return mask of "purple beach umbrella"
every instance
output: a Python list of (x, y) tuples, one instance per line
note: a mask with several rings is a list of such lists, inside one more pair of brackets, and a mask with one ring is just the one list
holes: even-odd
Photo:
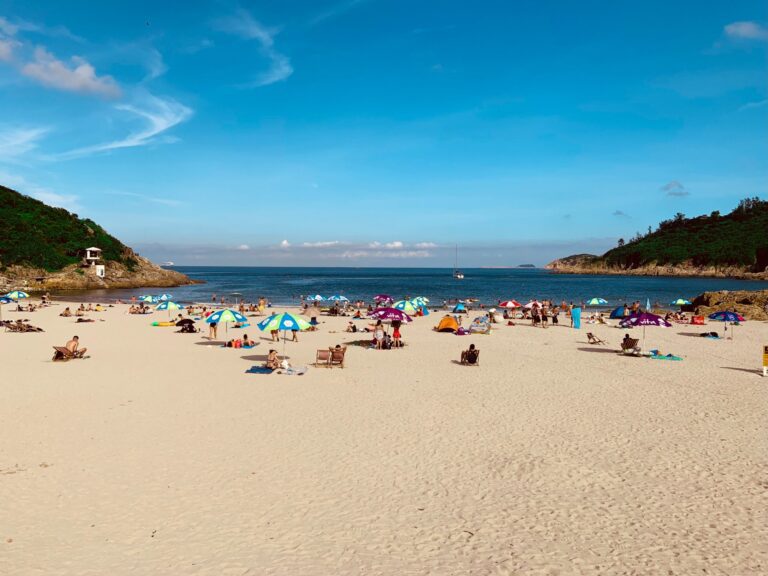
[(630, 316), (621, 321), (619, 325), (624, 328), (630, 328), (639, 326), (643, 326), (643, 345), (644, 347), (645, 331), (646, 326), (670, 327), (673, 325), (666, 321), (660, 316), (647, 312)]
[(412, 318), (404, 312), (394, 308), (385, 307), (381, 308), (377, 308), (368, 314), (369, 318), (379, 319), (383, 321), (399, 321), (407, 323), (411, 322)]
[(374, 296), (373, 300), (378, 303), (379, 302), (394, 302), (394, 298), (389, 295), (385, 294), (379, 294), (375, 296)]

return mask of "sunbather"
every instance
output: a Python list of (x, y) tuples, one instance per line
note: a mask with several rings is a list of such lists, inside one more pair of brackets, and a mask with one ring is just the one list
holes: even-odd
[(461, 364), (469, 365), (473, 365), (477, 363), (479, 355), (479, 350), (475, 348), (475, 344), (470, 344), (468, 350), (462, 351), (460, 360)]
[(72, 354), (74, 358), (80, 358), (84, 357), (85, 353), (87, 352), (87, 348), (79, 348), (79, 336), (75, 335), (71, 340), (67, 342), (65, 346)]
[(271, 349), (268, 354), (267, 358), (264, 364), (264, 367), (273, 370), (277, 369), (281, 366), (278, 358), (277, 351), (273, 349)]
[(62, 313), (60, 313), (60, 316), (63, 317), (71, 317), (72, 315), (71, 311), (69, 307), (66, 307)]

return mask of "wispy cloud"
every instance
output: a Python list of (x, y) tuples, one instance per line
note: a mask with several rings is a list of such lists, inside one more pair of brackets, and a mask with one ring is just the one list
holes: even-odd
[(194, 113), (191, 109), (168, 97), (161, 98), (144, 91), (138, 91), (135, 104), (124, 104), (116, 105), (115, 109), (126, 112), (143, 121), (144, 125), (143, 129), (133, 132), (124, 138), (73, 150), (59, 155), (58, 158), (63, 159), (75, 158), (117, 149), (143, 146), (157, 142), (162, 134), (188, 119)]
[(368, 1), (369, 0), (345, 0), (341, 2), (337, 2), (310, 20), (309, 25), (311, 26), (315, 26), (322, 23), (327, 20), (335, 18)]
[(21, 20), (10, 21), (6, 18), (0, 16), (0, 32), (12, 37), (19, 32), (29, 32), (56, 38), (63, 38), (77, 42), (86, 42), (83, 38), (74, 34), (67, 28), (63, 26), (47, 26), (42, 24)]
[(685, 188), (683, 184), (676, 180), (673, 180), (662, 186), (661, 190), (665, 192), (667, 196), (676, 197), (687, 197), (691, 193)]
[(233, 16), (220, 19), (214, 22), (215, 28), (222, 32), (250, 40), (256, 40), (259, 45), (260, 52), (269, 61), (269, 68), (250, 83), (246, 83), (245, 87), (256, 87), (265, 86), (285, 80), (293, 74), (293, 68), (288, 57), (277, 50), (274, 44), (274, 39), (280, 30), (275, 28), (268, 28), (252, 17), (250, 13), (243, 9), (239, 9)]
[(72, 57), (70, 65), (59, 59), (39, 45), (34, 52), (34, 60), (23, 65), (21, 69), (22, 74), (33, 79), (46, 86), (66, 91), (84, 93), (89, 93), (109, 98), (117, 98), (121, 96), (121, 90), (114, 78), (108, 75), (101, 76), (97, 75), (94, 67), (83, 58), (76, 56)]
[(324, 248), (336, 246), (341, 243), (338, 241), (320, 241), (316, 242), (304, 242), (301, 246), (308, 248)]
[(768, 105), (768, 99), (764, 99), (762, 100), (753, 102), (749, 102), (740, 107), (738, 111), (743, 111), (753, 109), (762, 108)]
[(14, 40), (0, 37), (0, 61), (10, 62), (13, 58), (14, 48), (20, 44)]
[(414, 247), (418, 249), (430, 249), (437, 248), (438, 244), (431, 242), (421, 242), (414, 244)]
[(48, 132), (47, 128), (36, 127), (32, 128), (28, 127), (11, 127), (13, 128), (0, 129), (0, 161), (14, 161), (37, 147), (38, 143)]
[(80, 208), (77, 196), (57, 193), (45, 187), (29, 181), (21, 175), (5, 172), (0, 169), (0, 182), (16, 190), (21, 193), (37, 199), (49, 205), (57, 207), (61, 207), (71, 211), (76, 211)]
[(380, 259), (392, 259), (415, 258), (429, 258), (432, 254), (425, 250), (398, 250), (394, 251), (380, 250), (349, 250), (342, 253), (340, 257), (344, 259), (359, 259), (363, 258)]
[(743, 40), (768, 41), (768, 28), (754, 21), (739, 21), (728, 24), (724, 28), (724, 32), (729, 38)]
[(182, 202), (177, 200), (130, 192), (118, 191), (108, 191), (104, 193), (111, 196), (117, 196), (131, 198), (144, 202), (148, 202), (171, 207), (176, 207), (182, 205)]
[(616, 210), (611, 214), (616, 217), (629, 218), (629, 215), (623, 211), (621, 210)]

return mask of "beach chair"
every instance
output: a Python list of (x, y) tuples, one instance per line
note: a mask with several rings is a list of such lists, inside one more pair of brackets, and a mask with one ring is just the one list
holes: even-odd
[(339, 348), (335, 348), (330, 350), (331, 354), (330, 367), (337, 366), (344, 368), (344, 361), (346, 349), (346, 346)]
[(592, 333), (587, 333), (588, 343), (591, 344), (599, 344), (603, 345), (608, 343), (607, 342), (597, 337)]
[(480, 349), (475, 349), (473, 350), (466, 350), (462, 352), (461, 357), (461, 364), (469, 366), (479, 366), (479, 361)]
[(331, 349), (321, 349), (316, 351), (316, 357), (315, 366), (317, 367), (319, 366), (330, 367), (331, 359)]
[(67, 361), (76, 357), (69, 349), (65, 347), (53, 346), (55, 352), (52, 359), (54, 361)]
[(622, 341), (621, 345), (621, 349), (624, 354), (640, 355), (641, 350), (638, 339), (627, 339)]

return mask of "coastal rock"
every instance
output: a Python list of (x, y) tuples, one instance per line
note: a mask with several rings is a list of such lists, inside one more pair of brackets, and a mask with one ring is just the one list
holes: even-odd
[(768, 290), (752, 291), (726, 291), (706, 292), (696, 297), (692, 302), (693, 307), (701, 314), (707, 316), (712, 313), (723, 310), (734, 310), (749, 320), (755, 320), (768, 321)]
[(70, 265), (56, 272), (49, 272), (42, 269), (23, 266), (12, 266), (5, 270), (0, 278), (0, 290), (22, 289), (28, 291), (86, 290), (99, 289), (153, 287), (173, 287), (198, 283), (180, 272), (164, 269), (159, 266), (127, 249), (126, 254), (135, 264), (130, 266), (117, 261), (104, 261), (105, 275), (103, 279), (96, 275), (95, 267), (86, 267), (76, 264)]
[(570, 256), (550, 262), (544, 267), (556, 273), (567, 274), (597, 274), (618, 275), (702, 277), (739, 278), (748, 279), (768, 279), (768, 271), (758, 272), (750, 271), (748, 267), (730, 266), (696, 266), (691, 261), (675, 265), (661, 265), (654, 263), (633, 267), (610, 266), (605, 260), (593, 255), (583, 255)]

